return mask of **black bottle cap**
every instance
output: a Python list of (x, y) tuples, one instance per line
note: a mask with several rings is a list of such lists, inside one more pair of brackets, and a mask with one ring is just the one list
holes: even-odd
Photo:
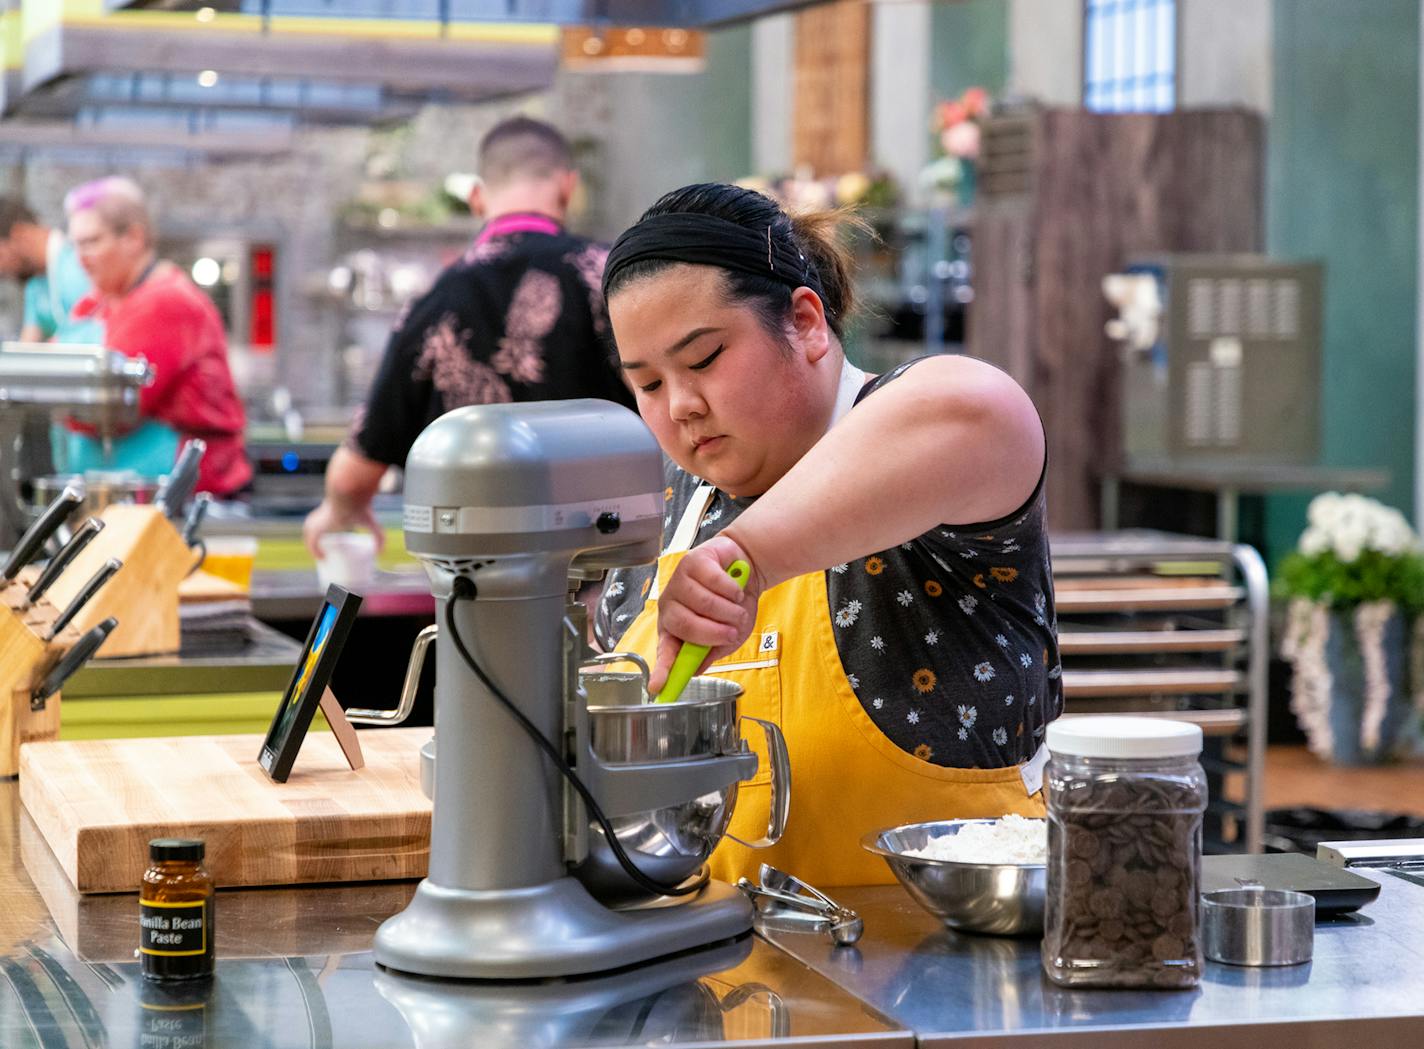
[(205, 845), (202, 840), (190, 839), (164, 838), (149, 841), (149, 856), (152, 861), (201, 861), (205, 854)]

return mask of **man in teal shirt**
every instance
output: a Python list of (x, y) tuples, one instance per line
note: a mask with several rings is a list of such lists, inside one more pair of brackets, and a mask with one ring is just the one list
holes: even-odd
[(96, 320), (75, 318), (72, 314), (73, 306), (91, 290), (90, 280), (80, 264), (76, 251), (60, 231), (43, 226), (24, 202), (12, 197), (0, 198), (0, 274), (24, 283), (24, 308), (20, 342), (103, 343), (103, 325)]

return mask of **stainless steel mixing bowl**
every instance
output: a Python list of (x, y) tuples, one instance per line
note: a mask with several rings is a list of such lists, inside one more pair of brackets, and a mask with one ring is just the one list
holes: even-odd
[(861, 847), (883, 858), (913, 899), (950, 928), (960, 931), (1001, 935), (1037, 935), (1042, 933), (1046, 888), (1046, 865), (981, 864), (929, 859), (906, 855), (909, 850), (919, 850), (935, 839), (956, 834), (967, 824), (997, 822), (995, 820), (953, 820), (907, 824), (864, 835)]
[(84, 474), (51, 475), (35, 478), (33, 482), (32, 509), (37, 514), (47, 506), (69, 485), (77, 485), (84, 492), (84, 501), (70, 515), (67, 523), (73, 529), (89, 517), (97, 515), (110, 505), (126, 503), (148, 504), (153, 502), (160, 485), (160, 479), (139, 475), (130, 471), (91, 471)]
[[(587, 695), (592, 750), (604, 762), (611, 765), (692, 759), (738, 752), (741, 747), (737, 710), (742, 688), (734, 682), (709, 676), (693, 678), (676, 704), (649, 704), (641, 674), (597, 670), (582, 672), (580, 681)], [(735, 782), (698, 798), (648, 811), (610, 818), (615, 834), (631, 860), (649, 877), (662, 884), (677, 885), (696, 874), (725, 835), (736, 804), (739, 784)], [(617, 863), (599, 826), (590, 827), (589, 855), (573, 872), (600, 900), (620, 902), (648, 896)], [(433, 799), (436, 741), (432, 739), (421, 748), (421, 786)], [(785, 744), (773, 727), (768, 733), (774, 766), (786, 767)], [(773, 789), (789, 790), (789, 782)]]
[[(694, 677), (676, 704), (649, 704), (640, 674), (599, 671), (580, 674), (589, 702), (590, 734), (595, 755), (610, 765), (686, 759), (734, 752), (740, 747), (736, 705), (743, 689), (732, 681), (711, 677)], [(696, 873), (726, 833), (738, 796), (737, 782), (697, 798), (649, 811), (610, 818), (615, 834), (629, 857), (643, 873), (662, 884), (677, 885)], [(611, 902), (647, 896), (646, 891), (633, 882), (614, 857), (599, 826), (591, 826), (588, 857), (573, 873), (600, 899)]]

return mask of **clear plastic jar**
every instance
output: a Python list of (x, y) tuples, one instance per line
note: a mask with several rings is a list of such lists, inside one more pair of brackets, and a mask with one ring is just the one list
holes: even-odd
[(1200, 727), (1182, 722), (1121, 716), (1063, 718), (1048, 727), (1047, 744), (1051, 755), (1045, 774), (1049, 845), (1042, 963), (1050, 980), (1068, 986), (1189, 988), (1199, 983), (1203, 962), (1199, 931), (1199, 895), (1202, 819), (1207, 799), (1206, 779), (1198, 759), (1203, 742)]

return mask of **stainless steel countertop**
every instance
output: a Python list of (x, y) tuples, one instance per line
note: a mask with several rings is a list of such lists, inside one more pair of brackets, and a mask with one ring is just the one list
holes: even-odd
[(1329, 1048), (1415, 1049), (1424, 1044), (1424, 889), (1381, 872), (1355, 871), (1382, 883), (1380, 897), (1355, 915), (1317, 923), (1312, 963), (1276, 969), (1234, 967), (1208, 962), (1202, 984), (1189, 991), (1082, 990), (1056, 987), (1041, 972), (1038, 941), (962, 935), (945, 930), (898, 887), (834, 890), (833, 897), (862, 914), (866, 929), (858, 946), (838, 948), (803, 935), (769, 932), (768, 939), (868, 1004), (917, 1033), (920, 1047), (951, 1046), (961, 1049), (1002, 1045), (1081, 1049), (1208, 1047), (1212, 1049)]
[(142, 978), (134, 955), (139, 933), (135, 895), (78, 896), (18, 799), (17, 784), (0, 781), (0, 1028), (0, 1046), (10, 1049), (63, 1045), (126, 1047), (191, 1044), (216, 1049), (438, 1049), (615, 1046), (823, 1046), (909, 1049), (914, 1038), (783, 952), (755, 936), (599, 980), (525, 984), (472, 985), (399, 976), (375, 967), (369, 948), (378, 923), (405, 906), (416, 883), (396, 882), (339, 886), (219, 891), (216, 910), (218, 968), (208, 991), (174, 999), (160, 998)]
[(253, 641), (241, 652), (210, 656), (184, 656), (176, 655), (94, 660), (76, 673), (65, 685), (63, 695), (66, 701), (96, 697), (186, 695), (214, 692), (239, 692), (284, 691), (302, 650), (299, 642), (264, 624), (255, 623)]
[[(305, 570), (254, 571), (250, 594), (254, 616), (265, 621), (311, 619), (320, 607), (325, 591), (319, 585), (314, 572)], [(363, 601), (359, 616), (433, 616), (435, 607), (428, 580), (423, 572), (402, 572), (380, 571), (370, 586), (362, 589)]]
[[(1424, 887), (1362, 869), (1381, 884), (1381, 895), (1358, 914), (1317, 924), (1314, 961), (1304, 966), (1250, 970), (1208, 963), (1202, 985), (1190, 991), (1100, 991), (1057, 988), (1041, 975), (1037, 941), (967, 936), (946, 932), (897, 887), (835, 889), (833, 896), (861, 913), (866, 931), (858, 945), (837, 948), (818, 935), (775, 931), (614, 977), (568, 983), (472, 985), (400, 977), (375, 967), (368, 949), (377, 924), (404, 906), (415, 885), (405, 882), (219, 892), (217, 912), (218, 979), (196, 1002), (210, 1046), (429, 1049), (460, 1046), (775, 1045), (1026, 1047), (1053, 1049), (1275, 1049), (1406, 1049), (1424, 1042)], [(138, 1045), (162, 1023), (132, 957), (139, 927), (133, 895), (79, 896), (18, 801), (17, 784), (5, 781), (0, 787), (0, 978), (0, 1046), (78, 1044)]]

